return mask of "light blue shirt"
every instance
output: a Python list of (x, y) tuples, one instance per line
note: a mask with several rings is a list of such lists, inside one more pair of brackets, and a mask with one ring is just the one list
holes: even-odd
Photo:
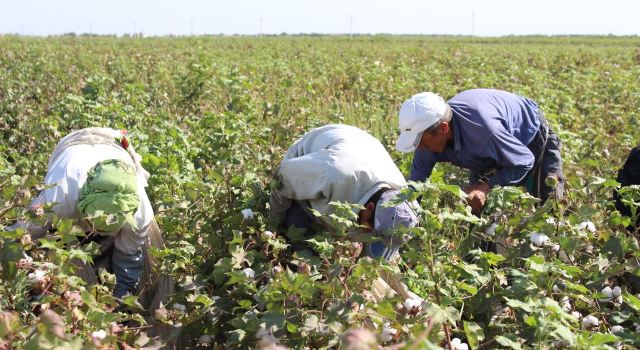
[(423, 181), (430, 176), (436, 162), (448, 162), (471, 171), (471, 176), (496, 168), (497, 174), (488, 180), (489, 187), (497, 186), (516, 185), (522, 182), (534, 165), (535, 158), (527, 146), (533, 139), (540, 126), (539, 109), (535, 102), (519, 95), (494, 89), (475, 89), (462, 92), (448, 101), (452, 111), (453, 139), (442, 152), (432, 152), (428, 150), (415, 150), (410, 180), (415, 181)]

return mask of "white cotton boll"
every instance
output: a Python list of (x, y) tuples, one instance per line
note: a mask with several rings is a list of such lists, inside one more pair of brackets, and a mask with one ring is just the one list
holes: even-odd
[(453, 338), (451, 341), (451, 347), (455, 350), (468, 350), (468, 346), (467, 344), (462, 342), (459, 338)]
[(262, 237), (265, 239), (274, 239), (276, 237), (275, 233), (274, 233), (270, 231), (265, 231), (262, 233)]
[(498, 224), (494, 222), (486, 229), (485, 233), (486, 235), (491, 236), (495, 235), (496, 229), (498, 226)]
[(563, 297), (560, 303), (562, 308), (565, 312), (569, 312), (572, 308), (572, 305), (570, 300), (568, 296), (564, 296), (566, 297)]
[(395, 329), (387, 325), (385, 325), (382, 331), (381, 335), (381, 339), (383, 342), (387, 342), (392, 340), (397, 333), (398, 331)]
[(421, 306), (422, 302), (422, 300), (415, 298), (407, 298), (404, 302), (403, 307), (409, 312), (414, 312), (419, 310)]
[(560, 293), (562, 291), (560, 287), (557, 285), (553, 285), (552, 289), (554, 293)]
[(582, 319), (582, 327), (583, 329), (587, 329), (592, 327), (596, 327), (599, 325), (599, 321), (595, 316), (589, 315)]
[(252, 210), (253, 209), (247, 208), (241, 211), (242, 214), (244, 219), (252, 219), (254, 218), (254, 214)]
[(612, 290), (612, 295), (613, 297), (617, 297), (621, 295), (622, 291), (620, 287), (619, 286), (615, 286)]
[(246, 268), (242, 270), (245, 276), (249, 279), (253, 279), (255, 276), (255, 271), (251, 268)]
[(206, 335), (202, 335), (198, 338), (198, 342), (205, 345), (211, 344), (212, 340), (211, 336), (204, 334)]
[(536, 246), (540, 247), (544, 245), (549, 239), (545, 234), (542, 234), (534, 232), (530, 234), (530, 241)]
[(582, 318), (582, 314), (578, 311), (573, 311), (572, 313), (571, 311), (571, 316), (578, 320), (580, 320)]
[(583, 221), (585, 222), (581, 222), (578, 227), (581, 230), (586, 230), (593, 233), (594, 232), (596, 231), (596, 227), (594, 223), (590, 221)]
[(178, 303), (174, 303), (172, 307), (173, 307), (173, 309), (183, 313), (186, 312), (186, 306), (182, 304)]
[(102, 340), (107, 336), (106, 331), (101, 329), (102, 330), (95, 331), (91, 333), (91, 336), (93, 339)]
[(47, 273), (46, 272), (42, 270), (36, 269), (33, 273), (29, 273), (27, 277), (29, 283), (32, 284), (36, 284), (41, 282), (44, 280)]
[(621, 304), (623, 301), (623, 299), (621, 295), (616, 297), (613, 300), (614, 303)]
[(616, 325), (612, 326), (610, 330), (612, 334), (613, 333), (618, 333), (623, 331), (625, 329), (621, 326), (619, 325)]
[(608, 285), (601, 290), (601, 293), (605, 295), (606, 297), (602, 299), (599, 299), (600, 302), (606, 302), (611, 301), (611, 300), (613, 297), (613, 290)]
[(558, 244), (553, 244), (551, 247), (551, 251), (553, 251), (555, 253), (559, 252), (560, 248), (560, 245)]
[(552, 217), (550, 217), (545, 220), (545, 221), (547, 224), (554, 225), (556, 224), (556, 220)]

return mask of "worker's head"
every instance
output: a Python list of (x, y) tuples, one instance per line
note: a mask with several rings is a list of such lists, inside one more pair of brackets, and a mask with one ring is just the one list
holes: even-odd
[(367, 244), (366, 251), (367, 255), (374, 257), (384, 257), (387, 261), (398, 251), (400, 247), (409, 237), (401, 232), (398, 228), (411, 228), (419, 225), (419, 219), (414, 209), (418, 204), (414, 202), (402, 201), (396, 204), (394, 201), (399, 193), (397, 190), (378, 191), (365, 205), (365, 208), (359, 212), (359, 223), (369, 229), (373, 234), (382, 240)]
[(443, 98), (431, 92), (425, 92), (414, 95), (403, 103), (400, 109), (399, 116), (399, 125), (401, 133), (397, 141), (396, 148), (399, 152), (410, 152), (416, 149), (427, 149), (433, 152), (442, 152), (451, 137), (451, 125), (452, 113), (450, 108)]
[(135, 167), (120, 160), (111, 159), (100, 162), (89, 170), (87, 180), (81, 189), (78, 205), (78, 209), (81, 216), (93, 229), (102, 234), (115, 234), (124, 224), (129, 223), (135, 229), (134, 215), (138, 208), (140, 202), (137, 190), (137, 181)]

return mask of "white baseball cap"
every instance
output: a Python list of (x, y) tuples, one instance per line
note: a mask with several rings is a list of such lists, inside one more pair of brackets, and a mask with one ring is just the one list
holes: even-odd
[(423, 92), (413, 96), (405, 101), (400, 108), (399, 117), (399, 126), (401, 132), (396, 144), (396, 149), (401, 152), (405, 153), (414, 151), (419, 143), (423, 132), (434, 124), (443, 117), (448, 110), (448, 106), (444, 99), (436, 94), (429, 92)]

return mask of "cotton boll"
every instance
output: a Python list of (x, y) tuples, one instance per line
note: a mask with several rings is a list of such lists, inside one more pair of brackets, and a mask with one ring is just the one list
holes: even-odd
[(106, 331), (101, 329), (102, 330), (95, 331), (91, 333), (91, 337), (94, 339), (98, 340), (102, 340), (107, 336)]
[(615, 297), (621, 296), (622, 291), (620, 287), (619, 286), (615, 286), (612, 290), (612, 296)]
[(562, 308), (565, 312), (568, 312), (572, 309), (572, 305), (570, 300), (568, 296), (566, 296), (561, 299), (560, 304)]
[(274, 233), (270, 231), (264, 231), (262, 234), (263, 239), (267, 240), (272, 239), (274, 239), (276, 237), (275, 233)]
[(459, 338), (453, 338), (451, 341), (451, 347), (455, 350), (468, 350), (468, 346), (467, 344), (462, 342)]
[(625, 329), (622, 326), (618, 325), (614, 325), (613, 327), (612, 325), (610, 329), (611, 333), (618, 333), (623, 331)]
[(573, 311), (572, 313), (571, 311), (571, 316), (578, 320), (580, 320), (582, 318), (582, 314), (581, 313), (577, 311)]
[(392, 340), (397, 333), (398, 331), (395, 329), (387, 325), (385, 325), (382, 331), (381, 335), (381, 339), (383, 342), (387, 342)]
[(198, 342), (205, 345), (211, 344), (212, 340), (211, 336), (204, 334), (206, 335), (202, 335), (198, 338)]
[(404, 302), (403, 307), (404, 305), (404, 308), (408, 313), (415, 314), (419, 312), (422, 304), (422, 300), (417, 298), (407, 298)]
[(557, 253), (560, 249), (560, 245), (558, 244), (553, 244), (550, 249), (551, 249), (552, 252)]
[(178, 303), (174, 303), (173, 305), (173, 309), (183, 313), (186, 312), (186, 306), (182, 304)]
[(530, 234), (530, 240), (535, 246), (540, 247), (544, 245), (549, 239), (545, 234), (542, 234), (534, 232)]
[(493, 236), (495, 235), (496, 229), (498, 226), (498, 224), (494, 222), (486, 229), (485, 234), (489, 236)]
[(581, 230), (585, 230), (593, 233), (596, 231), (596, 227), (594, 223), (590, 221), (585, 221), (581, 223), (580, 223), (578, 227)]
[(588, 329), (590, 328), (599, 326), (599, 321), (596, 317), (592, 315), (588, 315), (582, 319), (582, 328), (584, 329)]
[(249, 279), (253, 279), (255, 276), (255, 272), (253, 269), (249, 268), (246, 268), (242, 270), (242, 271), (247, 278)]
[(611, 287), (607, 286), (601, 290), (601, 293), (605, 294), (609, 299), (613, 297), (613, 291)]
[(252, 210), (253, 209), (247, 208), (241, 211), (242, 214), (244, 219), (252, 219), (254, 218), (254, 214)]
[(552, 290), (554, 293), (558, 293), (562, 292), (561, 288), (557, 285), (553, 285)]
[(36, 269), (33, 273), (29, 273), (27, 277), (29, 283), (32, 284), (37, 284), (43, 281), (45, 278), (47, 274), (46, 272), (42, 270)]

